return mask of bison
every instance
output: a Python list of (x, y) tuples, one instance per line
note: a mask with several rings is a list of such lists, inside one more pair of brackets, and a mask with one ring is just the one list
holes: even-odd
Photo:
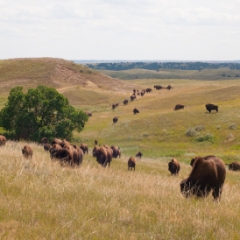
[(44, 145), (44, 149), (45, 151), (49, 151), (51, 147), (51, 145), (49, 143), (45, 143)]
[(177, 104), (174, 109), (175, 110), (177, 110), (184, 109), (184, 105), (180, 104)]
[(112, 108), (113, 110), (120, 105), (118, 104), (120, 103), (115, 103), (117, 104), (112, 104)]
[(140, 94), (141, 96), (145, 96), (144, 95), (146, 91), (147, 90), (142, 90)]
[(88, 155), (88, 148), (87, 144), (82, 143), (80, 146), (80, 150), (81, 148), (84, 154), (87, 153)]
[(136, 163), (135, 158), (131, 157), (130, 157), (128, 161), (128, 170), (130, 170), (134, 169), (135, 172), (135, 170)]
[(29, 145), (25, 145), (22, 150), (22, 153), (25, 158), (31, 158), (33, 154), (33, 150), (32, 149)]
[(126, 98), (123, 102), (124, 105), (127, 105), (128, 104), (128, 100)]
[(205, 105), (205, 106), (208, 112), (211, 113), (212, 110), (216, 110), (214, 111), (218, 112), (218, 106), (213, 104), (209, 104), (211, 103)]
[(103, 146), (99, 148), (94, 152), (94, 156), (96, 157), (96, 161), (101, 165), (104, 167), (106, 167), (108, 165), (110, 168), (110, 162), (111, 164), (113, 152), (111, 148), (106, 146)]
[(41, 140), (41, 143), (44, 144), (49, 143), (49, 141), (47, 137), (43, 137)]
[(159, 90), (163, 88), (161, 85), (154, 85), (154, 88), (157, 90)]
[(147, 88), (146, 91), (146, 93), (149, 93), (153, 90), (151, 88)]
[(185, 197), (190, 197), (188, 196), (194, 195), (198, 197), (207, 197), (212, 190), (212, 196), (216, 199), (220, 199), (226, 175), (226, 171), (224, 161), (219, 158), (215, 156), (201, 157), (200, 156), (195, 158), (192, 170), (188, 178), (183, 180), (180, 184), (180, 188), (181, 192)]
[(4, 146), (6, 142), (6, 137), (2, 135), (0, 135), (0, 146)]
[(239, 171), (240, 169), (240, 163), (238, 162), (231, 162), (233, 163), (229, 164), (229, 170), (235, 171)]
[[(213, 155), (207, 155), (209, 156), (205, 156), (204, 159), (207, 160), (213, 158), (211, 157), (216, 157)], [(190, 166), (191, 164), (192, 168), (195, 162), (196, 158), (192, 158), (194, 159), (191, 159)]]
[(169, 90), (173, 87), (170, 85), (169, 85), (165, 88)]
[(90, 112), (85, 112), (85, 113), (88, 117), (92, 117), (92, 113)]
[(113, 122), (114, 124), (118, 122), (118, 118), (120, 118), (115, 116), (113, 119)]
[(137, 98), (136, 97), (135, 95), (131, 95), (130, 98), (131, 102), (132, 101)]
[(139, 113), (139, 110), (135, 108), (133, 110), (134, 115), (135, 114)]
[(98, 140), (94, 140), (94, 144), (97, 145), (98, 144)]
[(119, 147), (115, 146), (111, 146), (112, 152), (113, 150), (113, 156), (112, 154), (113, 158), (115, 158), (119, 157), (120, 159), (121, 155), (121, 151)]
[(61, 145), (62, 144), (62, 140), (57, 138), (54, 138), (52, 141), (52, 145), (57, 144)]
[(137, 157), (141, 158), (143, 154), (139, 151), (140, 152), (136, 153), (135, 157)]
[(177, 175), (179, 173), (180, 169), (180, 165), (178, 161), (174, 158), (168, 163), (168, 169), (171, 173), (173, 175)]

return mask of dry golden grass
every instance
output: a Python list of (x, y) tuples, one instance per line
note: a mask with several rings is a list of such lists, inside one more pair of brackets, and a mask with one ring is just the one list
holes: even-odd
[(239, 239), (239, 223), (238, 219), (240, 212), (239, 200), (240, 196), (239, 187), (239, 173), (227, 171), (227, 177), (220, 203), (214, 202), (212, 196), (205, 199), (186, 199), (180, 194), (179, 184), (181, 180), (188, 176), (191, 169), (189, 165), (182, 163), (179, 176), (171, 176), (167, 169), (167, 163), (171, 158), (145, 159), (137, 161), (136, 172), (127, 170), (127, 156), (113, 160), (111, 167), (105, 169), (99, 166), (89, 154), (84, 156), (83, 165), (79, 168), (62, 167), (58, 162), (51, 161), (48, 153), (43, 151), (43, 147), (34, 143), (29, 144), (34, 149), (33, 159), (24, 159), (21, 154), (21, 148), (27, 143), (21, 142), (16, 143), (9, 140), (5, 146), (0, 148), (0, 235), (2, 239)]

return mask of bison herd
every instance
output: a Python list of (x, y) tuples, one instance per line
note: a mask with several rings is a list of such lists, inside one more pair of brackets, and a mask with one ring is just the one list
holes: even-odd
[[(186, 197), (192, 196), (201, 197), (207, 197), (212, 191), (212, 195), (215, 200), (220, 200), (224, 183), (226, 176), (226, 168), (222, 159), (212, 155), (210, 155), (203, 157), (199, 156), (192, 159), (190, 162), (192, 169), (188, 177), (180, 182), (180, 192)], [(81, 165), (83, 160), (84, 155), (89, 153), (87, 144), (82, 143), (80, 147), (65, 140), (54, 138), (50, 145), (47, 138), (42, 138), (42, 142), (44, 150), (48, 151), (52, 160), (58, 160), (59, 162), (67, 164), (72, 167)], [(95, 145), (92, 151), (92, 155), (101, 166), (104, 167), (110, 166), (113, 158), (121, 158), (121, 151), (118, 146), (98, 145), (98, 141), (96, 139), (94, 142)], [(178, 175), (180, 170), (180, 164), (177, 159), (173, 158), (168, 164), (168, 169), (172, 175)], [(135, 170), (136, 166), (136, 157), (141, 158), (143, 154), (139, 151), (134, 157), (130, 157), (127, 162), (128, 170)], [(22, 155), (26, 158), (32, 158), (33, 154), (33, 150), (29, 145), (25, 145), (22, 149)], [(229, 166), (229, 170), (238, 171), (240, 170), (240, 163), (236, 162), (232, 162)], [(6, 142), (6, 138), (2, 135), (0, 135), (0, 146), (4, 146)]]

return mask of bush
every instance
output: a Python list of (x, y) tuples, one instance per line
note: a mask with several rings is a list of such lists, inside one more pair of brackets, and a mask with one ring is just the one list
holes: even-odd
[(191, 128), (190, 128), (186, 131), (185, 135), (186, 133), (186, 136), (191, 137), (195, 136), (197, 134), (195, 129)]
[(202, 125), (198, 125), (200, 126), (197, 126), (196, 125), (195, 130), (199, 132), (205, 129), (206, 128)]
[(202, 142), (206, 141), (209, 142), (213, 142), (213, 138), (212, 134), (208, 134), (210, 133), (207, 134), (203, 136), (200, 136), (194, 140), (197, 142)]

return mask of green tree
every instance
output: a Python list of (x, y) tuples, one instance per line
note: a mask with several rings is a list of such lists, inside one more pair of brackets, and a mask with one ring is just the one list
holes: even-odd
[(73, 130), (81, 131), (84, 127), (85, 123), (88, 119), (88, 117), (83, 111), (78, 111), (70, 105), (68, 99), (56, 91), (55, 89), (44, 86), (39, 86), (34, 89), (29, 89), (25, 95), (23, 92), (23, 87), (18, 86), (11, 89), (8, 101), (5, 106), (0, 112), (0, 125), (12, 136), (16, 139), (24, 139), (28, 140), (39, 141), (43, 136), (51, 138), (55, 137), (71, 139)]

